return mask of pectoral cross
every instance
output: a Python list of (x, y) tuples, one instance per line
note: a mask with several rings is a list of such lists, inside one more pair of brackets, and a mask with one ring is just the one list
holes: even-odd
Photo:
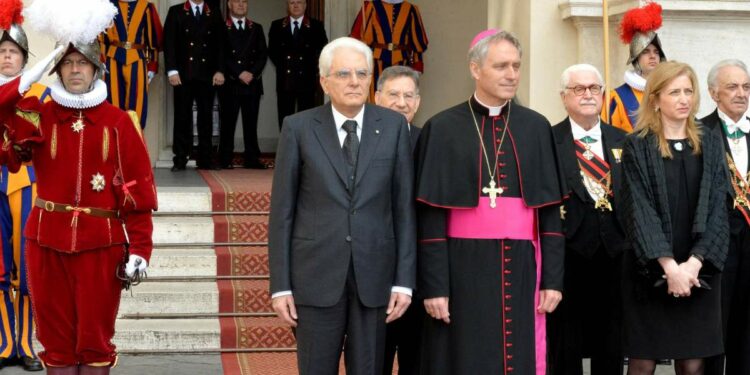
[(482, 188), (482, 193), (489, 194), (490, 202), (490, 207), (495, 209), (496, 205), (496, 200), (497, 196), (502, 194), (505, 190), (501, 187), (496, 187), (496, 182), (492, 178), (489, 183), (489, 187)]

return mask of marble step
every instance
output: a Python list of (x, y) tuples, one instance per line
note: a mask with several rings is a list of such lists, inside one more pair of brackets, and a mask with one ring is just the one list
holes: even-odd
[(149, 277), (200, 276), (215, 276), (217, 272), (217, 259), (215, 250), (208, 248), (160, 249), (156, 247), (153, 251), (147, 273)]
[(219, 294), (216, 282), (144, 282), (132, 288), (132, 296), (130, 291), (123, 291), (121, 299), (119, 312), (120, 316), (137, 313), (146, 314), (171, 313), (217, 313), (219, 309)]
[(113, 341), (119, 350), (178, 350), (201, 349), (214, 349), (220, 347), (220, 327), (218, 319), (146, 319), (139, 320), (129, 319), (119, 319), (116, 324), (116, 334)]
[(157, 195), (159, 206), (159, 212), (207, 212), (211, 211), (211, 193), (209, 187), (157, 187)]
[(214, 224), (211, 217), (154, 217), (153, 222), (154, 228), (152, 238), (155, 245), (162, 243), (177, 243), (186, 244), (186, 247), (193, 243), (210, 243), (214, 241)]

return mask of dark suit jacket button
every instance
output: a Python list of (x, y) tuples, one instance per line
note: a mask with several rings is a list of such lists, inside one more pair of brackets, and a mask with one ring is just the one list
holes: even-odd
[(350, 236), (348, 236), (345, 238), (346, 242), (350, 242), (352, 241), (352, 237)]

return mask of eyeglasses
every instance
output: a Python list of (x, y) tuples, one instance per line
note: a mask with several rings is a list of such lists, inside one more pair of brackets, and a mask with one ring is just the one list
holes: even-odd
[(597, 95), (601, 94), (603, 87), (604, 86), (598, 85), (594, 85), (588, 86), (576, 85), (578, 86), (570, 87), (566, 87), (566, 89), (572, 90), (575, 95), (577, 96), (581, 96), (585, 94), (586, 90), (590, 90), (588, 91), (593, 95)]
[(413, 102), (416, 98), (418, 96), (416, 93), (412, 92), (408, 92), (402, 93), (395, 91), (390, 91), (386, 94), (390, 101), (399, 101), (402, 97), (404, 101), (409, 102)]
[(349, 79), (353, 73), (357, 80), (364, 80), (368, 78), (371, 74), (368, 70), (364, 69), (360, 69), (353, 71), (346, 69), (340, 70), (329, 74), (328, 76), (333, 76), (335, 79), (343, 81)]

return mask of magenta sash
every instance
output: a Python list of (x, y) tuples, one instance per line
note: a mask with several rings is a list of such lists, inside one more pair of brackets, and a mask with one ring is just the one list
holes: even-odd
[(534, 297), (535, 325), (536, 375), (546, 375), (546, 315), (538, 313), (536, 307), (539, 306), (540, 292), (541, 267), (542, 261), (539, 237), (537, 227), (537, 213), (535, 209), (528, 208), (521, 198), (497, 197), (495, 209), (490, 207), (490, 198), (481, 196), (477, 207), (468, 209), (449, 209), (447, 220), (447, 237), (452, 238), (477, 239), (493, 239), (500, 240), (507, 239), (532, 241), (534, 248), (536, 264), (536, 281)]
[(538, 238), (536, 230), (535, 210), (527, 207), (521, 198), (497, 197), (495, 209), (489, 206), (490, 202), (489, 197), (480, 197), (478, 206), (470, 209), (450, 209), (448, 213), (447, 236), (453, 238), (480, 239), (505, 239), (528, 240), (532, 241)]

